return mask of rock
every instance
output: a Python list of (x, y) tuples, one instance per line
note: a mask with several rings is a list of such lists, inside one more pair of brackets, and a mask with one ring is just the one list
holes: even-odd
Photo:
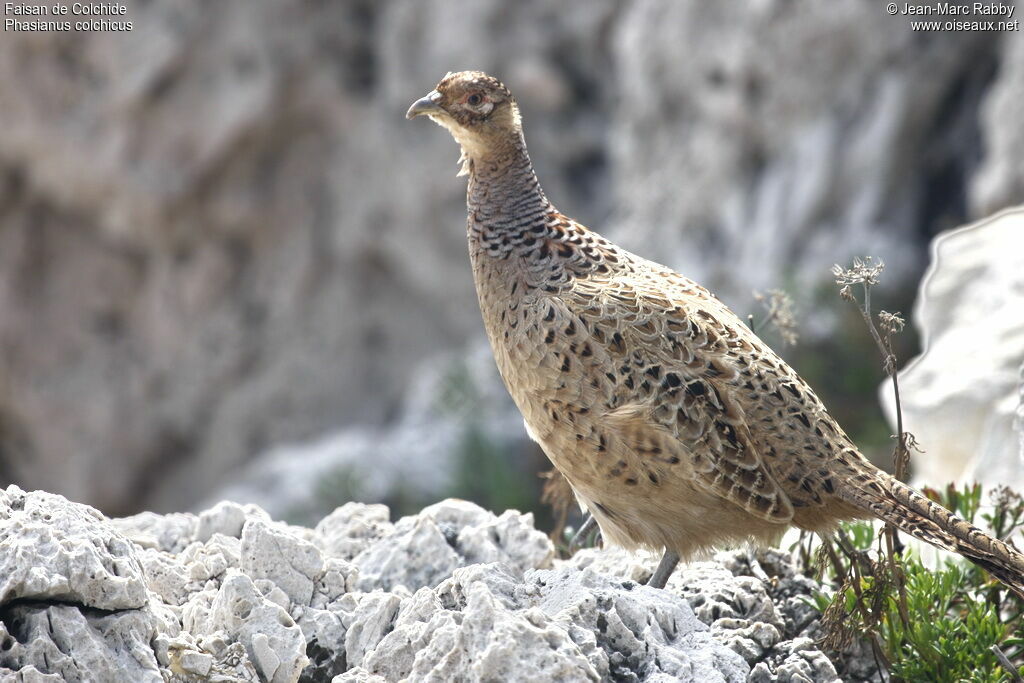
[(14, 485), (0, 493), (0, 606), (16, 600), (48, 600), (69, 602), (85, 607), (107, 610), (140, 608), (147, 603), (145, 577), (134, 546), (108, 523), (98, 511), (87, 506), (70, 503), (62, 497), (40, 492), (26, 493)]
[(315, 584), (313, 598), (309, 606), (319, 609), (325, 609), (345, 594), (354, 591), (359, 578), (358, 567), (346, 561), (330, 557), (325, 560), (323, 570), (319, 575)]
[(163, 552), (174, 553), (181, 552), (195, 537), (198, 519), (194, 514), (182, 513), (159, 515), (147, 511), (128, 517), (109, 520), (112, 526), (142, 548), (152, 548)]
[(324, 560), (322, 554), (314, 544), (296, 538), (282, 530), (271, 526), (259, 520), (249, 520), (244, 526), (241, 542), (241, 570), (252, 579), (266, 579), (286, 593), (289, 603), (308, 606), (312, 600), (316, 580), (322, 575)]
[(588, 568), (598, 573), (614, 576), (640, 584), (644, 583), (649, 580), (660, 558), (657, 554), (642, 550), (635, 552), (631, 552), (616, 546), (600, 549), (594, 548), (579, 550), (568, 562), (572, 565), (582, 569)]
[[(198, 581), (209, 577), (212, 572), (208, 569), (202, 573), (202, 578), (193, 573), (193, 569), (178, 557), (149, 548), (142, 548), (139, 554), (140, 562), (144, 569), (149, 590), (153, 592), (167, 605), (180, 606), (184, 604), (195, 589)], [(222, 566), (226, 569), (227, 564), (225, 561)]]
[(750, 623), (762, 623), (772, 626), (778, 631), (782, 631), (783, 625), (762, 581), (749, 576), (737, 576), (717, 563), (692, 563), (674, 574), (670, 581), (688, 600), (697, 617), (712, 627), (721, 620), (728, 620), (728, 625), (719, 627), (726, 629), (741, 628)]
[[(785, 656), (783, 660), (775, 666), (775, 676), (771, 675), (770, 668), (763, 663), (758, 664), (761, 668), (756, 677), (760, 681), (799, 682), (811, 681), (825, 683), (841, 682), (833, 665), (823, 653), (817, 650), (812, 640), (808, 638), (798, 638), (789, 642), (786, 647), (780, 649)], [(750, 678), (755, 679), (754, 671)]]
[(220, 588), (206, 606), (204, 599), (195, 610), (184, 612), (183, 628), (194, 633), (211, 634), (224, 633), (229, 640), (241, 642), (262, 680), (278, 683), (297, 680), (308, 660), (305, 654), (305, 640), (300, 629), (282, 607), (269, 601), (258, 591), (250, 577), (232, 570), (228, 574)]
[(525, 584), (497, 565), (477, 565), (456, 570), (453, 576), (433, 591), (423, 589), (403, 607), (393, 629), (363, 661), (363, 668), (390, 681), (408, 676), (417, 680), (448, 680), (459, 677), (535, 680), (606, 680), (611, 678), (650, 680), (677, 678), (713, 681), (743, 681), (747, 670), (740, 660), (713, 641), (709, 632), (695, 619), (685, 602), (665, 592), (613, 580), (575, 567), (527, 572)]
[(184, 672), (205, 678), (209, 677), (215, 662), (215, 658), (209, 654), (192, 651), (182, 653), (177, 662), (177, 666)]
[(16, 672), (10, 669), (4, 667), (0, 667), (0, 676), (4, 680), (13, 683), (64, 683), (65, 679), (57, 674), (44, 674), (40, 672), (33, 666), (25, 666)]
[(157, 648), (160, 655), (160, 645), (165, 652), (165, 661), (160, 662), (174, 675), (187, 681), (201, 681), (214, 680), (250, 683), (261, 683), (266, 679), (261, 679), (249, 658), (245, 648), (241, 643), (227, 641), (218, 634), (202, 638), (201, 643), (197, 643), (190, 634), (184, 633), (177, 638), (161, 643)]
[(185, 563), (187, 570), (187, 575), (194, 585), (202, 585), (211, 582), (219, 586), (219, 581), (229, 569), (236, 569), (240, 566), (241, 544), (238, 539), (214, 534), (206, 543), (193, 542), (177, 557)]
[(341, 600), (337, 609), (342, 612), (342, 623), (345, 628), (344, 650), (347, 662), (354, 666), (362, 665), (368, 652), (374, 649), (383, 637), (391, 632), (401, 604), (401, 598), (396, 594), (375, 591), (370, 593), (351, 593)]
[[(35, 602), (6, 607), (4, 621), (0, 628), (0, 641), (11, 644), (0, 652), (0, 665), (14, 669), (27, 669), (59, 676), (63, 681), (116, 680), (162, 683), (163, 679), (150, 643), (162, 628), (157, 618), (146, 610), (134, 609), (108, 614), (84, 612), (81, 608), (68, 605), (45, 605)], [(29, 680), (25, 671), (20, 671)]]
[[(468, 563), (488, 563), (499, 562), (519, 571), (535, 568), (545, 568), (550, 566), (555, 551), (549, 538), (534, 528), (532, 513), (523, 514), (510, 510), (495, 519), (492, 514), (467, 501), (454, 501), (450, 500), (427, 508), (420, 514), (429, 514), (442, 529), (459, 529), (455, 539), (455, 547)], [(466, 523), (463, 516), (471, 512), (475, 518), (474, 523)]]
[(243, 506), (233, 503), (223, 501), (202, 512), (198, 518), (194, 535), (195, 541), (206, 542), (215, 532), (229, 537), (242, 538), (242, 531), (248, 516), (255, 515), (264, 517), (270, 520), (268, 516), (255, 506)]
[[(685, 598), (698, 619), (708, 626), (713, 638), (744, 659), (751, 666), (750, 681), (808, 681), (816, 683), (831, 683), (839, 679), (834, 664), (812, 644), (824, 635), (820, 623), (820, 613), (811, 606), (810, 599), (822, 586), (796, 571), (791, 556), (776, 549), (761, 549), (756, 559), (771, 578), (769, 584), (753, 576), (747, 551), (720, 552), (710, 562), (694, 562), (681, 566), (671, 577), (665, 590)], [(637, 581), (648, 580), (660, 558), (654, 553), (630, 553), (621, 549), (611, 548), (605, 550), (586, 550), (578, 552), (567, 564)], [(841, 654), (843, 667), (859, 680), (872, 679), (878, 672), (872, 654), (855, 647)]]
[(356, 557), (353, 562), (360, 570), (357, 588), (370, 591), (374, 585), (387, 589), (402, 586), (410, 589), (435, 585), (448, 576), (459, 566), (459, 558), (454, 549), (450, 546), (441, 530), (430, 520), (410, 517), (389, 543), (376, 544)]
[(332, 679), (332, 683), (387, 683), (387, 679), (381, 676), (371, 674), (361, 667), (356, 667), (344, 673), (337, 676)]
[[(924, 452), (911, 451), (915, 485), (943, 486), (949, 482), (980, 482), (988, 487), (1003, 485), (1018, 489), (1024, 488), (1024, 461), (1020, 457), (1020, 435), (1014, 431), (1014, 417), (1020, 403), (1019, 393), (1021, 353), (1024, 345), (1024, 209), (1014, 209), (939, 236), (932, 245), (932, 263), (922, 284), (912, 319), (922, 339), (923, 352), (901, 369), (899, 377), (905, 430), (914, 433)], [(895, 425), (895, 410), (890, 383), (884, 383), (879, 392), (891, 425)]]
[(324, 550), (328, 555), (348, 560), (355, 558), (372, 543), (394, 532), (389, 518), (390, 512), (386, 505), (370, 505), (349, 502), (338, 508), (318, 523), (316, 527), (316, 534), (323, 540)]
[[(652, 554), (588, 550), (567, 561), (555, 560), (549, 539), (532, 527), (532, 516), (508, 511), (499, 516), (463, 500), (445, 500), (392, 524), (386, 506), (343, 505), (310, 530), (273, 522), (261, 508), (222, 503), (196, 515), (141, 515), (112, 522), (90, 508), (51, 494), (24, 492), (13, 486), (0, 493), (6, 585), (0, 629), (0, 677), (17, 681), (89, 680), (285, 682), (486, 679), (557, 680), (744, 681), (749, 668), (763, 681), (832, 681), (836, 670), (812, 644), (820, 616), (801, 601), (817, 588), (779, 551), (765, 553), (761, 565), (778, 574), (769, 587), (749, 576), (743, 554), (722, 554), (716, 562), (695, 563), (673, 577), (667, 591), (642, 586), (658, 559)], [(109, 569), (68, 581), (79, 601), (51, 588), (71, 558), (92, 557), (98, 542), (112, 554)], [(126, 593), (111, 577), (139, 581), (141, 600), (118, 607), (97, 608), (95, 595)], [(48, 520), (55, 537), (35, 554), (5, 551), (40, 539), (40, 520)], [(95, 558), (83, 566), (106, 566)]]
[(424, 586), (435, 586), (459, 567), (472, 563), (501, 561), (522, 572), (529, 568), (542, 568), (550, 565), (554, 550), (549, 539), (533, 528), (532, 514), (523, 515), (512, 511), (505, 512), (500, 518), (468, 501), (448, 500), (426, 508), (419, 515), (402, 518), (383, 542), (374, 543), (352, 560), (361, 572), (356, 586), (363, 590), (378, 588), (391, 589), (400, 585), (412, 591)]

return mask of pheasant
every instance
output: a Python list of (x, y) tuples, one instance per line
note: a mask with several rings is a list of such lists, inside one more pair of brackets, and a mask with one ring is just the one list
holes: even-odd
[(409, 107), (407, 119), (424, 115), (447, 129), (462, 148), (460, 175), (468, 175), (468, 246), (484, 325), (503, 381), (523, 416), (527, 430), (569, 482), (579, 502), (592, 514), (607, 541), (629, 548), (665, 549), (650, 585), (663, 587), (679, 560), (723, 544), (775, 542), (789, 526), (827, 534), (842, 520), (877, 517), (928, 543), (964, 555), (1024, 597), (1024, 556), (872, 465), (852, 442), (804, 380), (707, 289), (669, 268), (634, 255), (559, 212), (543, 193), (527, 153), (519, 109), (509, 90), (500, 81), (477, 70), (446, 74), (433, 91)]

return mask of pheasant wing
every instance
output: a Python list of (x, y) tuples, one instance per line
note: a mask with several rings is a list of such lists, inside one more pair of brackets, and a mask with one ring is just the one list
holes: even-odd
[[(690, 469), (696, 484), (744, 508), (749, 514), (780, 524), (792, 521), (793, 505), (766, 466), (754, 443), (731, 384), (738, 372), (727, 353), (731, 343), (743, 343), (744, 333), (731, 328), (709, 312), (722, 305), (704, 289), (671, 272), (681, 282), (666, 281), (663, 286), (625, 278), (608, 281), (595, 288), (579, 282), (570, 304), (617, 371), (605, 422), (639, 459), (655, 454), (660, 464), (682, 463)], [(691, 301), (685, 305), (673, 290), (685, 287)], [(704, 305), (694, 305), (693, 296)]]

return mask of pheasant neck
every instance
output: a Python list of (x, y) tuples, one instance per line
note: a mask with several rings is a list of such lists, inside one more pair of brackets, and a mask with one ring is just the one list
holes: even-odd
[(553, 208), (541, 189), (528, 154), (522, 134), (518, 133), (508, 141), (490, 146), (487, 153), (476, 157), (470, 156), (468, 161), (469, 175), (467, 198), (470, 237), (485, 243), (490, 250), (501, 244), (508, 245), (529, 228), (543, 224), (547, 213)]

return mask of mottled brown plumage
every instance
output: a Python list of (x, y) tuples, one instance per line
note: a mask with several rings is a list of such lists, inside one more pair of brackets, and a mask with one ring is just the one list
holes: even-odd
[(971, 558), (1024, 596), (1024, 557), (868, 463), (807, 384), (730, 310), (704, 288), (668, 268), (629, 253), (557, 211), (541, 190), (526, 150), (518, 109), (507, 87), (481, 71), (447, 74), (434, 91), (410, 107), (408, 118), (424, 114), (449, 130), (462, 147), (463, 172), (468, 174), (468, 243), (481, 310), (498, 368), (530, 431), (597, 521), (606, 540), (628, 547), (664, 548), (685, 557), (729, 542), (772, 542), (790, 526), (827, 533), (841, 520), (876, 516), (921, 539)]

